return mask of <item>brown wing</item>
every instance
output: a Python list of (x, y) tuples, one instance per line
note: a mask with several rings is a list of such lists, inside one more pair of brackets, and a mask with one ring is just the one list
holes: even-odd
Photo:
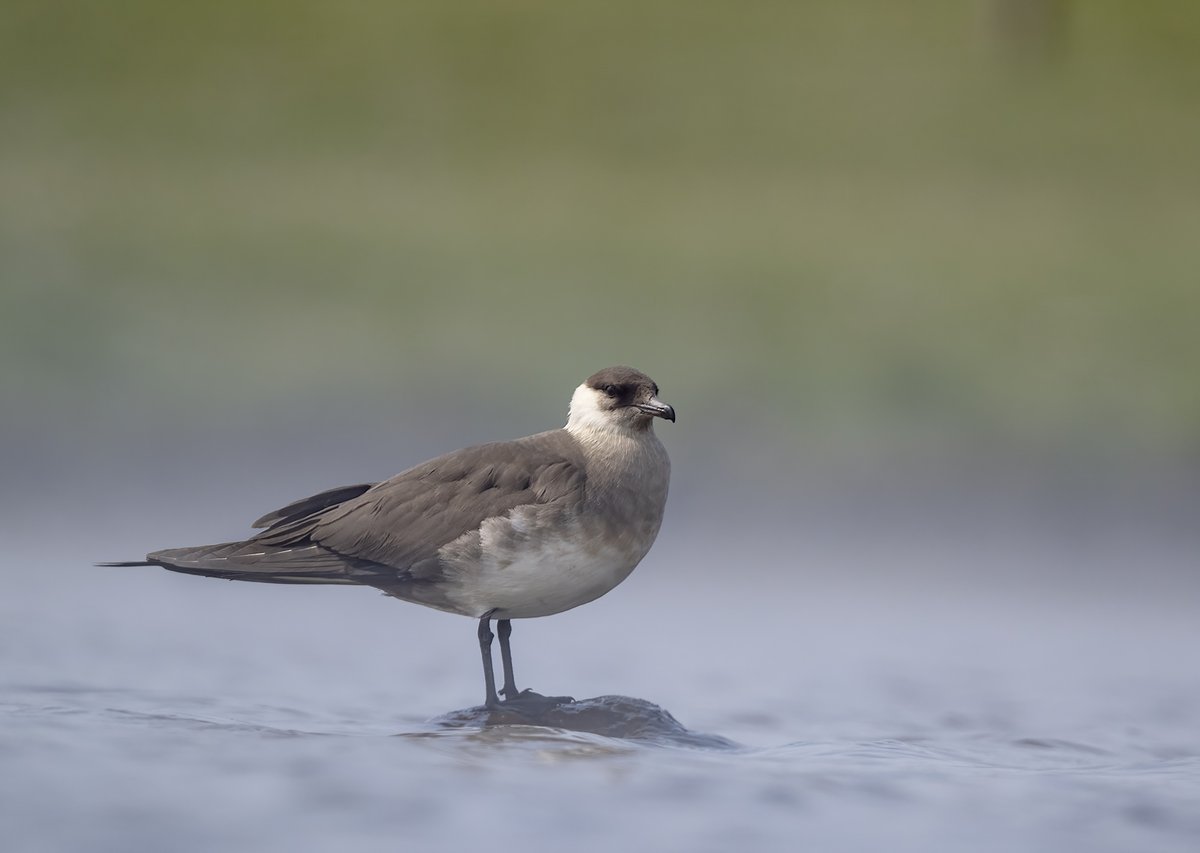
[(478, 528), (484, 521), (522, 505), (560, 503), (568, 506), (582, 501), (586, 477), (581, 452), (575, 440), (562, 429), (513, 441), (482, 445), (444, 455), (404, 472), (326, 510), (272, 527), (245, 544), (275, 548), (302, 548), (312, 545), (356, 563), (364, 561), (391, 569), (391, 578), (401, 577), (415, 563), (433, 558), (442, 546)]

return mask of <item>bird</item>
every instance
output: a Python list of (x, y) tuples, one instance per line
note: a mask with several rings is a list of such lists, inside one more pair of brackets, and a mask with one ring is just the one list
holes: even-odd
[[(647, 554), (659, 533), (668, 496), (671, 462), (652, 425), (659, 418), (675, 422), (675, 409), (658, 398), (659, 386), (639, 369), (616, 365), (594, 373), (572, 392), (566, 426), (516, 439), (472, 446), (439, 456), (382, 481), (333, 488), (293, 502), (258, 519), (251, 526), (262, 531), (245, 540), (151, 552), (142, 560), (97, 563), (104, 566), (154, 566), (186, 574), (262, 583), (359, 585), (378, 589), (391, 597), (476, 619), (484, 678), (484, 706), (490, 710), (527, 700), (569, 700), (517, 689), (511, 657), (511, 620), (549, 616), (595, 600), (623, 582)], [(499, 637), (504, 681), (497, 693), (492, 657), (493, 620)]]

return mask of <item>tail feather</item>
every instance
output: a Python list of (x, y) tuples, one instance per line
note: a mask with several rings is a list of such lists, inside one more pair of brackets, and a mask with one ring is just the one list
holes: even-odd
[(157, 566), (176, 572), (216, 578), (266, 583), (311, 584), (359, 584), (358, 578), (379, 574), (380, 567), (372, 563), (345, 557), (316, 545), (284, 548), (250, 540), (187, 548), (171, 549), (150, 553), (144, 561), (122, 561), (96, 564), (115, 567)]

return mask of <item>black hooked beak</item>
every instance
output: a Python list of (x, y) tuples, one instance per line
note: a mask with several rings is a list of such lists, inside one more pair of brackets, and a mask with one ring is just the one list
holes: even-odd
[(655, 396), (651, 396), (647, 401), (635, 404), (636, 408), (645, 413), (650, 415), (664, 418), (674, 423), (676, 420), (676, 415), (673, 407), (659, 400)]

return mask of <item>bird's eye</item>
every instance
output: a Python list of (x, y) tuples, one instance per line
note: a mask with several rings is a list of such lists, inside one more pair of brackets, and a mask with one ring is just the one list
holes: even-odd
[(603, 386), (604, 393), (611, 397), (615, 397), (618, 396), (619, 389), (615, 385), (610, 384)]

